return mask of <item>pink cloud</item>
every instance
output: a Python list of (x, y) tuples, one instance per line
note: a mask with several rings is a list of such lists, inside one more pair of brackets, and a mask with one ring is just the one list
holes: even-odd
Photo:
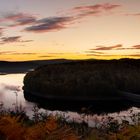
[(0, 43), (1, 45), (9, 43), (22, 42), (22, 43), (34, 41), (32, 40), (24, 40), (20, 39), (23, 37), (21, 36), (12, 36), (10, 37), (4, 37), (0, 38)]
[(44, 18), (36, 21), (35, 25), (30, 26), (25, 28), (24, 31), (39, 33), (45, 32), (56, 31), (61, 30), (67, 28), (70, 23), (75, 19), (71, 17), (51, 17), (49, 18)]
[(12, 21), (14, 23), (11, 25), (8, 26), (13, 26), (11, 27), (15, 26), (26, 25), (34, 23), (36, 21), (36, 17), (32, 15), (24, 13), (17, 13), (15, 14), (11, 13), (13, 14), (8, 14), (6, 15), (2, 18), (0, 20), (2, 22)]
[(4, 35), (3, 34), (3, 28), (0, 28), (0, 36)]
[(120, 5), (114, 4), (106, 3), (104, 4), (100, 4), (85, 6), (80, 6), (72, 8), (69, 12), (71, 13), (70, 16), (49, 17), (38, 20), (37, 20), (30, 26), (25, 28), (24, 31), (38, 33), (50, 32), (54, 31), (58, 31), (70, 27), (67, 25), (75, 24), (73, 23), (79, 22), (79, 20), (85, 17), (90, 16), (94, 16), (100, 14), (101, 14), (105, 11), (109, 11), (118, 7), (120, 7)]
[(88, 11), (93, 10), (91, 11), (96, 10), (110, 10), (121, 6), (121, 5), (106, 3), (104, 4), (99, 4), (86, 6), (82, 6), (74, 7), (73, 10), (78, 11)]
[(113, 46), (107, 46), (109, 47), (105, 46), (96, 46), (98, 47), (90, 50), (112, 50), (117, 49), (122, 47), (122, 44), (118, 44)]
[(133, 49), (140, 49), (140, 45), (136, 45), (131, 47), (135, 48)]
[(130, 14), (124, 14), (127, 16), (140, 16), (140, 13), (132, 13)]
[(98, 4), (94, 5), (82, 6), (74, 7), (72, 10), (76, 15), (77, 16), (79, 17), (92, 16), (96, 15), (101, 14), (106, 11), (106, 12), (117, 8), (121, 6), (121, 5), (106, 3), (104, 4)]

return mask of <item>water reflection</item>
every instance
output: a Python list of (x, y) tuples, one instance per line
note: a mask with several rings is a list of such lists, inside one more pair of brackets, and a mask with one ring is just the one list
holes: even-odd
[[(27, 101), (24, 99), (22, 87), (23, 85), (23, 76), (24, 78), (25, 74), (9, 74), (7, 75), (0, 75), (0, 102), (3, 102), (5, 107), (8, 108), (14, 108), (15, 106), (15, 104), (22, 105), (25, 109), (25, 110), (30, 117), (32, 116), (32, 109), (35, 104)], [(132, 117), (133, 116), (140, 117), (138, 116), (140, 113), (140, 108), (133, 107), (129, 109), (128, 110), (114, 113), (111, 113), (99, 115), (95, 114), (91, 115), (83, 114), (79, 114), (76, 112), (66, 111), (68, 112), (55, 110), (55, 111), (45, 110), (41, 108), (40, 109), (39, 111), (41, 112), (45, 112), (47, 111), (47, 114), (59, 115), (60, 116), (67, 118), (67, 121), (72, 122), (70, 121), (75, 121), (79, 123), (84, 122), (88, 124), (88, 126), (93, 127), (95, 126), (98, 127), (107, 123), (108, 122), (108, 118), (111, 117), (114, 119), (118, 120), (119, 124), (120, 123), (124, 120), (130, 121), (128, 122), (132, 124), (134, 123)]]
[(24, 78), (25, 74), (9, 74), (7, 75), (0, 75), (0, 103), (1, 101), (4, 105), (4, 107), (9, 108), (14, 108), (17, 103), (18, 100), (18, 105), (23, 105), (21, 106), (25, 108), (25, 110), (29, 115), (31, 114), (30, 111), (30, 109), (31, 111), (34, 104), (30, 102), (28, 102), (24, 99), (22, 87), (23, 85), (23, 76)]

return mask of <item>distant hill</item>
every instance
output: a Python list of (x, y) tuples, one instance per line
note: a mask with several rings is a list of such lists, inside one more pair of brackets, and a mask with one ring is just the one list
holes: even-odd
[(113, 64), (116, 63), (116, 64), (122, 62), (123, 65), (123, 61), (124, 62), (130, 65), (130, 66), (132, 65), (136, 65), (134, 66), (139, 67), (140, 65), (140, 59), (131, 59), (125, 58), (127, 59), (120, 59), (119, 61), (115, 60), (98, 60), (94, 59), (84, 60), (74, 60), (60, 59), (44, 60), (40, 60), (24, 61), (12, 61), (14, 62), (6, 61), (0, 61), (0, 74), (4, 74), (17, 73), (25, 73), (32, 70), (32, 69), (36, 69), (35, 68), (50, 64), (54, 64), (69, 63), (73, 62), (75, 63), (71, 63), (73, 64), (78, 62), (79, 64), (79, 62), (84, 63), (82, 62), (98, 64), (104, 63), (105, 64), (109, 62), (110, 64), (113, 63)]
[(71, 61), (72, 60), (60, 59), (55, 59), (53, 60), (41, 60), (25, 61), (10, 62), (8, 61), (0, 61), (0, 74), (4, 74), (17, 73), (24, 73), (36, 68), (37, 67), (41, 66), (42, 65), (52, 64), (63, 63)]

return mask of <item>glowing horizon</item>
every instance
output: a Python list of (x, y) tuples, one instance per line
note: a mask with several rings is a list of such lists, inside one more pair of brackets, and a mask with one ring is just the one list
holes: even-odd
[(53, 1), (45, 0), (11, 0), (13, 1), (7, 0), (1, 2), (0, 9), (0, 60), (13, 61), (39, 60), (50, 59), (88, 59), (92, 58), (99, 59), (107, 59), (130, 58), (140, 58), (140, 42), (139, 38), (140, 34), (140, 27), (139, 29), (140, 21), (140, 11), (139, 9), (140, 5), (140, 1), (136, 0), (79, 0), (77, 1), (73, 0), (69, 1), (63, 0), (51, 0)]

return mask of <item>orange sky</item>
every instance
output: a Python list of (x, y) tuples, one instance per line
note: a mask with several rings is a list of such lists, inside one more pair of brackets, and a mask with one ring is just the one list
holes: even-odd
[(140, 58), (140, 27), (139, 29), (140, 21), (140, 9), (139, 11), (140, 4), (140, 0), (73, 0), (69, 1), (63, 0), (14, 0), (3, 0), (0, 5), (0, 60), (16, 61), (27, 60), (50, 59), (64, 58), (69, 59), (86, 59), (91, 58), (102, 59), (123, 58), (127, 57), (134, 58)]

